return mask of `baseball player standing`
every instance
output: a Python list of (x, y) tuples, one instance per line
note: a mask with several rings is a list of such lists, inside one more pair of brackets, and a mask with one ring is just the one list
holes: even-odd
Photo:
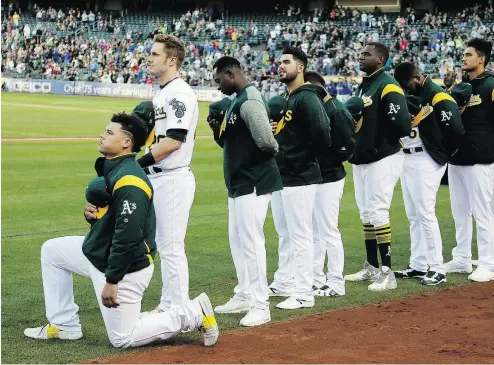
[[(226, 56), (219, 59), (213, 67), (216, 81), (222, 93), (228, 95), (236, 94), (236, 98), (230, 104), (220, 127), (213, 129), (218, 144), (224, 149), (224, 177), (228, 191), (229, 229), (229, 242), (238, 280), (238, 284), (234, 290), (234, 296), (225, 304), (215, 308), (216, 313), (233, 313), (248, 312), (239, 323), (244, 326), (255, 326), (264, 324), (271, 320), (269, 305), (265, 240), (263, 229), (272, 193), (283, 188), (279, 171), (274, 157), (278, 151), (278, 145), (271, 130), (267, 107), (259, 91), (249, 83), (241, 69), (239, 60)], [(211, 104), (210, 111), (216, 106)]]
[[(472, 39), (468, 42), (462, 58), (462, 70), (467, 72), (467, 78), (472, 87), (472, 95), (462, 115), (463, 125), (466, 131), (465, 142), (460, 147), (458, 151), (451, 159), (448, 174), (452, 212), (455, 223), (457, 246), (452, 250), (453, 259), (446, 264), (446, 272), (462, 272), (471, 273), (468, 278), (473, 281), (482, 282), (494, 280), (494, 213), (492, 207), (492, 201), (494, 197), (494, 126), (493, 118), (494, 112), (494, 73), (485, 70), (490, 58), (493, 43), (480, 39)], [(472, 273), (471, 250), (473, 230), (472, 223), (472, 214), (475, 219), (477, 228), (478, 268)]]
[(150, 182), (135, 160), (136, 154), (144, 144), (148, 131), (143, 121), (135, 115), (115, 114), (101, 136), (98, 150), (104, 156), (97, 159), (95, 166), (98, 178), (93, 179), (86, 189), (87, 204), (84, 214), (91, 227), (87, 236), (62, 237), (46, 241), (41, 248), (41, 262), (45, 304), (48, 324), (42, 327), (29, 328), (24, 331), (25, 336), (39, 340), (59, 339), (64, 340), (77, 340), (83, 336), (73, 292), (73, 273), (91, 278), (109, 339), (113, 346), (122, 348), (142, 346), (157, 340), (165, 340), (183, 331), (202, 327), (205, 346), (215, 345), (219, 334), (210, 300), (204, 292), (192, 301), (185, 301), (166, 312), (154, 313), (140, 318), (142, 297), (151, 280), (154, 269), (156, 219), (153, 203), (154, 193)]
[(419, 278), (424, 285), (437, 285), (446, 281), (442, 252), (442, 243), (439, 225), (435, 212), (436, 196), (450, 155), (456, 152), (458, 148), (457, 141), (464, 137), (465, 132), (462, 124), (460, 111), (454, 99), (427, 76), (421, 74), (416, 66), (408, 62), (403, 62), (396, 67), (394, 77), (404, 89), (414, 96), (407, 96), (407, 102), (409, 110), (414, 117), (412, 121), (412, 130), (409, 136), (402, 138), (403, 148), (405, 159), (401, 181), (406, 214), (410, 223), (411, 254), (410, 263), (404, 270), (394, 272), (397, 278)]
[[(317, 158), (320, 168), (323, 182), (317, 185), (315, 206), (313, 218), (314, 252), (314, 269), (313, 288), (315, 296), (345, 296), (345, 283), (343, 275), (344, 263), (344, 250), (341, 235), (338, 227), (339, 209), (344, 187), (346, 172), (342, 163), (351, 157), (355, 148), (355, 126), (352, 116), (340, 101), (331, 97), (324, 88), (325, 80), (319, 73), (309, 71), (304, 74), (304, 80), (316, 86), (331, 123), (331, 146), (328, 154), (318, 154)], [(324, 274), (324, 263), (327, 255), (327, 275)]]
[(273, 193), (272, 200), (273, 219), (279, 236), (279, 263), (273, 282), (270, 286), (271, 296), (289, 296), (286, 300), (278, 304), (277, 308), (288, 310), (314, 306), (314, 295), (312, 291), (314, 246), (313, 239), (313, 215), (317, 185), (322, 182), (321, 172), (316, 157), (316, 151), (328, 152), (331, 144), (330, 129), (330, 122), (316, 89), (313, 85), (304, 84), (304, 71), (307, 66), (307, 56), (300, 48), (288, 47), (280, 57), (279, 78), (287, 86), (287, 109), (275, 132), (275, 136), (280, 146), (280, 151), (276, 158), (283, 182), (283, 191)]
[[(403, 169), (404, 155), (401, 149), (400, 138), (409, 135), (411, 131), (411, 121), (403, 91), (394, 78), (385, 72), (384, 67), (389, 56), (389, 52), (386, 46), (380, 43), (370, 42), (365, 47), (360, 55), (360, 69), (366, 73), (357, 93), (363, 100), (365, 106), (362, 117), (356, 125), (356, 148), (353, 157), (349, 160), (353, 165), (353, 174), (356, 200), (363, 225), (367, 259), (362, 270), (354, 274), (344, 276), (347, 281), (359, 281), (370, 280), (375, 281), (368, 286), (368, 290), (381, 291), (395, 289), (397, 286), (394, 274), (391, 270), (391, 231), (389, 211), (395, 186)], [(381, 257), (382, 269), (378, 271), (378, 248)]]
[(189, 299), (189, 275), (187, 258), (185, 254), (185, 237), (190, 211), (194, 198), (196, 185), (194, 175), (189, 166), (192, 158), (198, 115), (198, 100), (192, 88), (178, 75), (186, 53), (185, 44), (174, 36), (160, 34), (155, 37), (149, 58), (150, 72), (158, 77), (161, 89), (153, 98), (155, 121), (154, 138), (152, 144), (138, 161), (148, 176), (156, 193), (154, 201), (157, 221), (156, 243), (160, 254), (163, 287), (160, 302), (155, 311), (166, 311), (172, 304), (179, 304)]

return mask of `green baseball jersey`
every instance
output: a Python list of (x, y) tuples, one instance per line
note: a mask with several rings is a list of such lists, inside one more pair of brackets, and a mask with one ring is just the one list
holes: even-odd
[(388, 74), (381, 68), (368, 76), (364, 76), (361, 84), (358, 90), (358, 94), (363, 100), (365, 106), (361, 118), (357, 123), (356, 128), (356, 146), (354, 154), (349, 161), (353, 164), (365, 164), (378, 161), (390, 155), (397, 153), (401, 148), (400, 138), (407, 136), (411, 133), (411, 120), (403, 91), (395, 79)]
[(473, 79), (468, 81), (472, 86), (472, 93), (469, 101), (461, 117), (465, 131), (465, 138), (457, 153), (452, 156), (450, 160), (451, 164), (461, 165), (489, 164), (494, 163), (494, 74), (488, 70)]
[(342, 162), (349, 159), (355, 150), (355, 126), (352, 116), (343, 103), (327, 94), (326, 90), (321, 87), (320, 95), (324, 104), (324, 108), (327, 114), (331, 124), (331, 146), (328, 153), (317, 153), (317, 159), (320, 167), (323, 183), (335, 182), (342, 179), (347, 175)]
[(224, 164), (224, 177), (229, 197), (234, 198), (256, 192), (257, 196), (281, 190), (283, 186), (279, 170), (274, 157), (278, 151), (278, 144), (274, 138), (269, 120), (269, 111), (266, 103), (255, 86), (249, 84), (237, 96), (229, 106), (222, 124), (217, 141), (223, 148)]
[(90, 221), (91, 228), (83, 243), (83, 252), (90, 262), (100, 271), (104, 273), (108, 282), (117, 283), (128, 273), (138, 271), (150, 265), (153, 261), (156, 251), (155, 237), (156, 231), (156, 221), (153, 203), (153, 192), (152, 185), (135, 159), (136, 154), (127, 154), (111, 159), (102, 157), (97, 160), (95, 165), (98, 176), (104, 176), (108, 193), (111, 195), (108, 206), (99, 208), (96, 220)]
[(318, 86), (305, 83), (287, 96), (287, 108), (275, 131), (275, 136), (280, 146), (280, 150), (276, 158), (280, 171), (284, 187), (317, 184), (323, 182), (317, 157), (317, 153), (328, 153), (331, 144), (330, 127), (330, 121), (318, 93)]
[[(420, 118), (416, 118), (412, 123), (412, 127), (418, 126), (421, 137), (429, 146), (429, 152), (433, 158), (432, 154), (436, 153), (440, 154), (444, 153), (448, 156), (454, 154), (458, 149), (460, 142), (464, 137), (465, 131), (463, 127), (459, 108), (453, 97), (428, 77), (427, 76), (420, 90), (420, 97), (424, 108), (431, 107), (433, 112), (434, 118), (429, 119), (434, 125), (429, 123), (422, 125)], [(444, 160), (444, 157), (438, 155), (436, 159)]]

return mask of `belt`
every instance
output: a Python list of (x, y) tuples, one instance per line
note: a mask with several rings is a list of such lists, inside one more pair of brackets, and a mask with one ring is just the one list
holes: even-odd
[(143, 169), (146, 175), (149, 175), (154, 173), (171, 172), (177, 171), (181, 170), (185, 168), (191, 168), (188, 166), (183, 166), (171, 169), (163, 169), (158, 167), (152, 166), (151, 166)]
[(420, 152), (424, 151), (424, 148), (422, 147), (417, 147), (413, 148), (409, 148), (403, 149), (403, 152), (406, 154), (411, 154)]
[(150, 175), (152, 170), (155, 173), (159, 173), (164, 171), (164, 170), (158, 167), (150, 166), (152, 167), (147, 167), (143, 169), (146, 175)]

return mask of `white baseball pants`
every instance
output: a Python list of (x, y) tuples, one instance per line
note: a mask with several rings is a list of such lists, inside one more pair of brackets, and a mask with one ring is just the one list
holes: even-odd
[(411, 254), (410, 263), (411, 268), (419, 271), (426, 272), (429, 264), (431, 272), (433, 271), (445, 274), (445, 270), (443, 261), (441, 233), (435, 210), (436, 206), (436, 199), (441, 180), (446, 168), (434, 161), (426, 151), (422, 151), (414, 154), (406, 154), (401, 181), (404, 202), (406, 214), (410, 223)]
[(471, 249), (473, 232), (472, 215), (475, 219), (477, 228), (477, 239), (479, 266), (494, 271), (494, 212), (492, 208), (494, 196), (494, 164), (483, 165), (478, 164), (471, 166), (463, 166), (449, 165), (448, 174), (450, 193), (451, 205), (456, 231), (456, 238), (457, 246), (452, 250), (453, 259), (460, 263), (467, 264), (471, 264)]
[(360, 215), (360, 218), (363, 223), (371, 224), (377, 227), (390, 223), (389, 212), (395, 187), (402, 172), (405, 157), (402, 151), (386, 157), (381, 160), (367, 164), (357, 165), (353, 165), (353, 173), (355, 196)]
[[(313, 216), (317, 184), (293, 187), (285, 187), (281, 192), (282, 210), (278, 201), (279, 196), (273, 197), (273, 217), (279, 237), (279, 258), (278, 269), (274, 276), (273, 287), (279, 290), (287, 289), (296, 299), (313, 300), (312, 288), (313, 282), (313, 265), (314, 253), (313, 230)], [(285, 237), (288, 232), (288, 239)]]
[(49, 240), (44, 243), (41, 250), (41, 258), (42, 276), (47, 320), (59, 329), (67, 331), (82, 330), (78, 314), (79, 307), (74, 303), (73, 282), (73, 273), (91, 278), (110, 342), (116, 347), (133, 347), (142, 346), (157, 340), (165, 340), (182, 331), (195, 329), (202, 324), (202, 311), (198, 303), (194, 301), (189, 301), (179, 306), (175, 306), (166, 312), (156, 313), (140, 318), (142, 297), (151, 280), (154, 269), (154, 264), (139, 271), (127, 274), (118, 284), (118, 294), (117, 299), (121, 305), (116, 308), (106, 308), (101, 301), (101, 295), (106, 282), (105, 275), (94, 267), (82, 252), (82, 246), (85, 236), (68, 236)]
[(180, 304), (189, 301), (189, 278), (188, 263), (185, 251), (185, 239), (190, 211), (194, 198), (196, 186), (194, 174), (188, 166), (174, 170), (148, 175), (154, 191), (154, 203), (156, 218), (156, 242), (160, 257), (163, 287), (159, 307), (164, 310), (168, 309), (172, 304)]
[[(343, 179), (333, 182), (317, 185), (313, 219), (314, 251), (314, 263), (313, 267), (314, 273), (313, 284), (317, 287), (328, 285), (341, 295), (345, 295), (345, 282), (343, 277), (344, 261), (344, 250), (340, 230), (339, 232), (338, 223), (341, 199), (343, 194), (345, 179)], [(327, 277), (323, 272), (326, 255), (328, 259), (327, 264)]]
[(271, 194), (266, 194), (257, 196), (255, 192), (250, 194), (234, 198), (228, 198), (229, 221), (228, 226), (230, 247), (233, 260), (237, 275), (238, 283), (234, 290), (234, 298), (240, 300), (246, 300), (251, 302), (252, 306), (262, 309), (269, 307), (268, 296), (267, 269), (265, 239), (263, 228), (267, 214)]

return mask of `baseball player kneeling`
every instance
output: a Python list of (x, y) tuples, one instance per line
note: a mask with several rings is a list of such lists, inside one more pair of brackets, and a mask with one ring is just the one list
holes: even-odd
[(91, 278), (110, 342), (116, 347), (137, 347), (159, 340), (165, 340), (184, 330), (202, 329), (206, 347), (216, 343), (219, 334), (210, 300), (205, 293), (165, 312), (153, 313), (140, 318), (142, 297), (151, 280), (154, 268), (156, 220), (153, 202), (153, 189), (147, 177), (135, 159), (136, 154), (144, 144), (148, 133), (145, 123), (135, 114), (115, 114), (100, 137), (99, 152), (104, 156), (97, 159), (95, 166), (98, 178), (93, 179), (86, 189), (87, 204), (84, 214), (91, 227), (87, 236), (70, 236), (51, 239), (44, 243), (41, 250), (41, 261), (47, 324), (41, 327), (29, 328), (24, 331), (25, 336), (39, 340), (59, 339), (64, 340), (77, 340), (83, 336), (73, 292), (73, 273)]
[(412, 117), (412, 130), (409, 136), (402, 138), (402, 142), (404, 146), (405, 160), (401, 181), (406, 213), (410, 223), (411, 253), (410, 263), (405, 269), (395, 272), (396, 277), (403, 278), (420, 278), (423, 285), (435, 285), (446, 282), (445, 270), (442, 253), (442, 243), (439, 225), (435, 212), (436, 196), (450, 156), (457, 151), (459, 142), (465, 133), (462, 125), (460, 111), (454, 99), (438, 85), (433, 82), (428, 76), (421, 74), (416, 66), (408, 62), (403, 62), (396, 67), (394, 76), (401, 86), (412, 95), (407, 95), (407, 104)]

